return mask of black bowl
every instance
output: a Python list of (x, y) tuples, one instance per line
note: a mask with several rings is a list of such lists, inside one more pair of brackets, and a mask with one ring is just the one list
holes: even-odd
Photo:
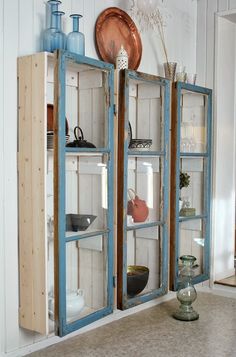
[(98, 216), (86, 214), (67, 214), (66, 217), (66, 230), (69, 231), (83, 231), (87, 229), (92, 223), (96, 218)]
[(130, 298), (138, 294), (143, 291), (147, 284), (149, 275), (149, 271), (148, 267), (145, 266), (131, 265), (127, 267), (127, 294)]

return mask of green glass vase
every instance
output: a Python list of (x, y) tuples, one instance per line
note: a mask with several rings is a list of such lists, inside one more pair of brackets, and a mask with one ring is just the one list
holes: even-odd
[(184, 255), (179, 258), (182, 262), (182, 267), (179, 274), (179, 281), (178, 285), (177, 298), (180, 302), (179, 308), (173, 315), (173, 317), (179, 320), (186, 321), (191, 321), (199, 319), (199, 314), (193, 309), (192, 304), (197, 298), (197, 293), (195, 288), (192, 282), (192, 279), (194, 275), (194, 271), (193, 267), (196, 260), (195, 256), (189, 255)]

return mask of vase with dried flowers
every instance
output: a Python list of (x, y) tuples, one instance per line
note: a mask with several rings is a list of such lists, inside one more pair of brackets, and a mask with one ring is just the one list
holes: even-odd
[(163, 15), (159, 8), (159, 0), (133, 0), (133, 2), (130, 11), (131, 17), (137, 19), (139, 23), (141, 33), (142, 32), (148, 30), (148, 29), (157, 30), (159, 35), (164, 55), (165, 60), (164, 67), (165, 77), (173, 81), (175, 80), (175, 75), (177, 63), (169, 61), (168, 56), (165, 39), (164, 28), (165, 25)]

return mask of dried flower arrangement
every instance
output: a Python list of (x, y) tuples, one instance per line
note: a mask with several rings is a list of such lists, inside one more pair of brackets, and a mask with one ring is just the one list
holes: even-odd
[(165, 25), (163, 17), (159, 8), (158, 9), (159, 0), (134, 0), (130, 10), (131, 17), (138, 20), (141, 32), (146, 31), (149, 29), (155, 30), (157, 29), (158, 31), (163, 50), (166, 63), (169, 63), (166, 45), (165, 41), (164, 28)]

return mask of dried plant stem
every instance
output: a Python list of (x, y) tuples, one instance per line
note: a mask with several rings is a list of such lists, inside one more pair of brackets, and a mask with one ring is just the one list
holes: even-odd
[(164, 35), (163, 26), (159, 21), (157, 24), (160, 37), (163, 49), (166, 62), (169, 68), (169, 63), (168, 58), (167, 51), (165, 43), (165, 39)]

